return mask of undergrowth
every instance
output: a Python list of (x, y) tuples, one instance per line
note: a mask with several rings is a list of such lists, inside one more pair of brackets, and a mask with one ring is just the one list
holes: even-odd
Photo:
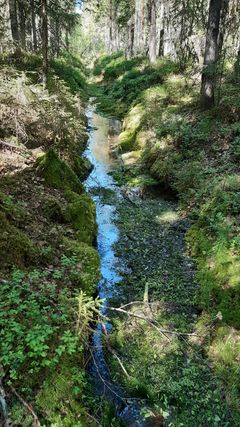
[[(39, 55), (24, 55), (20, 57), (9, 56), (0, 58), (1, 64), (0, 76), (1, 84), (0, 102), (1, 110), (0, 137), (3, 145), (0, 151), (0, 262), (0, 302), (0, 339), (1, 343), (0, 362), (1, 379), (0, 422), (26, 427), (35, 423), (29, 405), (36, 413), (42, 425), (71, 426), (96, 425), (89, 414), (94, 406), (91, 387), (86, 368), (88, 347), (91, 325), (93, 326), (100, 306), (100, 301), (94, 297), (100, 276), (100, 259), (94, 246), (97, 232), (95, 205), (85, 193), (82, 182), (91, 169), (91, 165), (80, 156), (86, 147), (87, 135), (84, 107), (87, 96), (87, 87), (84, 67), (76, 58), (62, 57), (51, 62), (47, 89), (43, 89), (40, 82), (41, 64)], [(4, 419), (4, 397), (7, 404), (9, 420)]]
[[(179, 197), (182, 213), (189, 216), (194, 223), (185, 237), (190, 251), (197, 263), (196, 281), (200, 284), (196, 302), (202, 314), (196, 323), (196, 328), (211, 336), (211, 340), (206, 343), (205, 350), (225, 388), (227, 400), (233, 408), (236, 425), (240, 424), (240, 417), (238, 404), (240, 396), (239, 383), (240, 379), (238, 363), (239, 355), (240, 302), (239, 209), (240, 179), (239, 175), (240, 107), (239, 86), (232, 71), (225, 72), (221, 89), (220, 104), (208, 112), (199, 111), (199, 81), (186, 70), (180, 75), (178, 65), (165, 59), (158, 61), (154, 67), (147, 64), (145, 58), (139, 58), (135, 61), (127, 61), (119, 55), (101, 59), (96, 65), (95, 74), (101, 73), (103, 79), (96, 90), (100, 110), (123, 119), (123, 129), (119, 139), (117, 149), (124, 162), (130, 157), (124, 154), (131, 152), (131, 158), (137, 158), (129, 167), (141, 174), (147, 173), (160, 184), (166, 188), (171, 188)], [(209, 330), (209, 320), (215, 317), (220, 320)], [(132, 179), (132, 171), (123, 180)]]

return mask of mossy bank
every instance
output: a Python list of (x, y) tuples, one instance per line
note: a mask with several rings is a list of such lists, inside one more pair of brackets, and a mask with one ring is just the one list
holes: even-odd
[(1, 414), (17, 425), (25, 427), (33, 425), (34, 417), (23, 401), (36, 413), (42, 425), (72, 426), (92, 424), (88, 408), (91, 403), (91, 393), (86, 371), (87, 350), (90, 332), (89, 323), (94, 324), (99, 303), (93, 298), (100, 275), (100, 261), (95, 245), (97, 231), (95, 206), (84, 190), (83, 181), (92, 166), (80, 157), (87, 143), (86, 121), (82, 99), (72, 93), (77, 90), (77, 80), (81, 74), (79, 85), (83, 88), (83, 74), (70, 66), (64, 75), (64, 59), (61, 78), (67, 77), (65, 82), (56, 76), (57, 62), (52, 66), (47, 91), (35, 82), (35, 73), (38, 62), (37, 57), (32, 59), (32, 74), (23, 72), (31, 65), (31, 56), (17, 60), (14, 68), (4, 61), (0, 75), (2, 87), (0, 102), (3, 113), (0, 129), (1, 137), (5, 142), (0, 153), (1, 180), (0, 185), (0, 237), (1, 287), (0, 293), (1, 355), (0, 368), (8, 411), (6, 416), (1, 405)]

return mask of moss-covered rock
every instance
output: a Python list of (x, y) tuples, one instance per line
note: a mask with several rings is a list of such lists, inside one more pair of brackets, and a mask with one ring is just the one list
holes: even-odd
[(45, 201), (43, 207), (43, 212), (46, 217), (50, 220), (57, 222), (64, 223), (66, 220), (64, 212), (58, 200), (54, 197), (49, 195), (49, 196)]
[(31, 241), (25, 233), (16, 227), (11, 224), (8, 220), (4, 212), (0, 212), (0, 262), (1, 266), (6, 268), (8, 267), (15, 266), (23, 268), (28, 265), (32, 263), (37, 258), (38, 252), (34, 247)]
[(86, 158), (84, 158), (79, 156), (75, 158), (73, 169), (76, 174), (81, 181), (85, 180), (91, 171), (93, 167), (90, 161)]
[(118, 146), (122, 152), (132, 151), (135, 147), (136, 136), (137, 132), (134, 130), (125, 130), (119, 135)]
[(75, 172), (68, 166), (66, 162), (60, 159), (54, 150), (49, 150), (45, 155), (38, 160), (38, 169), (40, 173), (45, 179), (48, 184), (52, 187), (62, 189), (69, 189), (78, 193), (82, 193), (83, 189), (83, 186), (80, 181)]
[(73, 227), (77, 232), (77, 237), (79, 241), (91, 244), (95, 242), (97, 234), (96, 211), (95, 204), (87, 194), (80, 195), (75, 193), (71, 191), (67, 191), (66, 196), (69, 203), (66, 210), (66, 216), (67, 220), (71, 223)]
[(76, 255), (78, 262), (78, 266), (70, 275), (71, 282), (77, 287), (82, 289), (86, 294), (91, 295), (95, 294), (97, 284), (100, 279), (100, 260), (99, 255), (96, 249), (87, 245), (87, 244), (72, 240), (66, 239), (64, 241), (66, 247), (65, 251), (67, 255)]

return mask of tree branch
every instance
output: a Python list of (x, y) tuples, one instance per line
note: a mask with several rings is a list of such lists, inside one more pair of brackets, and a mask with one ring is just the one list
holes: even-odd
[(178, 331), (169, 330), (161, 328), (157, 322), (156, 321), (138, 314), (130, 312), (121, 308), (107, 307), (105, 308), (111, 311), (121, 313), (131, 317), (131, 316), (144, 321), (154, 328), (161, 334), (165, 336), (169, 339), (170, 338), (166, 335), (170, 335), (183, 336), (181, 337), (188, 336), (198, 336), (197, 334), (193, 333), (178, 332)]

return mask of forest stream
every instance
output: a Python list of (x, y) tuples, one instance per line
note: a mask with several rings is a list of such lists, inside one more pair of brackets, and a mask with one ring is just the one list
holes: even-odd
[[(102, 317), (97, 326), (92, 338), (92, 359), (89, 370), (94, 380), (95, 392), (112, 404), (124, 425), (132, 427), (158, 425), (173, 425), (175, 417), (174, 399), (180, 385), (183, 392), (179, 398), (182, 405), (182, 416), (189, 418), (189, 401), (192, 406), (202, 404), (202, 417), (208, 405), (204, 400), (204, 396), (201, 392), (202, 384), (208, 384), (209, 399), (215, 404), (212, 386), (220, 387), (213, 375), (211, 367), (199, 347), (200, 343), (191, 336), (198, 318), (198, 310), (195, 304), (195, 300), (198, 287), (194, 279), (194, 265), (187, 253), (184, 238), (190, 224), (188, 219), (179, 215), (177, 202), (173, 195), (165, 191), (150, 192), (142, 198), (130, 188), (130, 199), (125, 186), (118, 186), (113, 173), (119, 166), (119, 160), (112, 156), (111, 149), (122, 125), (119, 121), (103, 117), (94, 111), (94, 107), (90, 104), (87, 114), (88, 118), (89, 140), (85, 155), (92, 163), (93, 169), (84, 185), (96, 204), (98, 229), (97, 246), (101, 260), (101, 280), (98, 287), (98, 295), (103, 302)], [(138, 301), (132, 315), (151, 317), (172, 331), (169, 335), (155, 333), (149, 324), (140, 324), (132, 319), (122, 319), (118, 314), (112, 319), (107, 308), (113, 304), (130, 307), (132, 301)], [(119, 333), (125, 337), (121, 346), (117, 345), (121, 368), (112, 355), (110, 347)], [(162, 403), (162, 409), (155, 411), (152, 396), (159, 391), (166, 395), (166, 404)], [(216, 403), (216, 411), (221, 422), (226, 422), (227, 411), (223, 406), (220, 410)], [(195, 391), (194, 377), (200, 379), (199, 390)], [(131, 374), (123, 373), (125, 363)], [(116, 317), (118, 324), (118, 332), (114, 331)], [(161, 382), (156, 382), (156, 378), (161, 378)]]
[(96, 205), (98, 230), (97, 246), (101, 261), (101, 280), (98, 286), (98, 294), (103, 303), (101, 313), (103, 317), (97, 326), (92, 339), (92, 359), (90, 371), (94, 379), (97, 394), (104, 397), (112, 403), (115, 408), (117, 415), (119, 415), (127, 426), (143, 426), (144, 422), (139, 412), (139, 408), (134, 399), (128, 399), (122, 387), (112, 380), (107, 363), (105, 359), (102, 334), (111, 332), (112, 326), (109, 320), (105, 320), (107, 313), (106, 307), (114, 296), (115, 298), (118, 293), (118, 285), (121, 281), (121, 273), (126, 272), (128, 267), (124, 267), (124, 260), (119, 260), (115, 252), (115, 245), (119, 239), (119, 230), (116, 224), (116, 217), (117, 215), (115, 203), (104, 200), (109, 193), (113, 194), (117, 200), (122, 199), (121, 191), (111, 174), (119, 161), (111, 155), (110, 147), (113, 139), (117, 137), (121, 129), (121, 124), (118, 120), (105, 118), (94, 111), (94, 106), (90, 105), (87, 114), (88, 119), (89, 139), (88, 147), (85, 152), (85, 156), (89, 159), (93, 166), (93, 170), (85, 182), (85, 187), (92, 197)]
[[(121, 123), (117, 120), (109, 119), (98, 114), (94, 110), (94, 106), (90, 104), (87, 114), (88, 119), (89, 141), (85, 156), (89, 159), (93, 166), (93, 170), (85, 182), (85, 187), (92, 197), (96, 205), (98, 230), (97, 245), (101, 261), (101, 274), (102, 278), (98, 286), (98, 295), (103, 302), (102, 313), (103, 317), (98, 324), (92, 339), (92, 360), (90, 368), (91, 373), (94, 379), (96, 392), (99, 395), (104, 397), (114, 405), (117, 414), (123, 421), (126, 426), (145, 426), (144, 418), (141, 414), (141, 407), (143, 404), (140, 399), (131, 398), (127, 397), (126, 392), (117, 382), (112, 380), (104, 352), (103, 335), (111, 332), (112, 326), (109, 320), (104, 319), (108, 315), (106, 306), (110, 305), (112, 298), (120, 299), (121, 289), (121, 274), (126, 275), (132, 271), (127, 267), (126, 258), (126, 254), (119, 260), (116, 251), (117, 243), (119, 243), (120, 232), (117, 223), (118, 214), (117, 207), (123, 203), (125, 207), (128, 203), (124, 200), (122, 188), (117, 185), (111, 173), (118, 165), (118, 160), (112, 156), (111, 151), (112, 139), (116, 138), (120, 131), (121, 127)], [(158, 200), (154, 202), (158, 207)], [(162, 200), (161, 203), (168, 203)]]

